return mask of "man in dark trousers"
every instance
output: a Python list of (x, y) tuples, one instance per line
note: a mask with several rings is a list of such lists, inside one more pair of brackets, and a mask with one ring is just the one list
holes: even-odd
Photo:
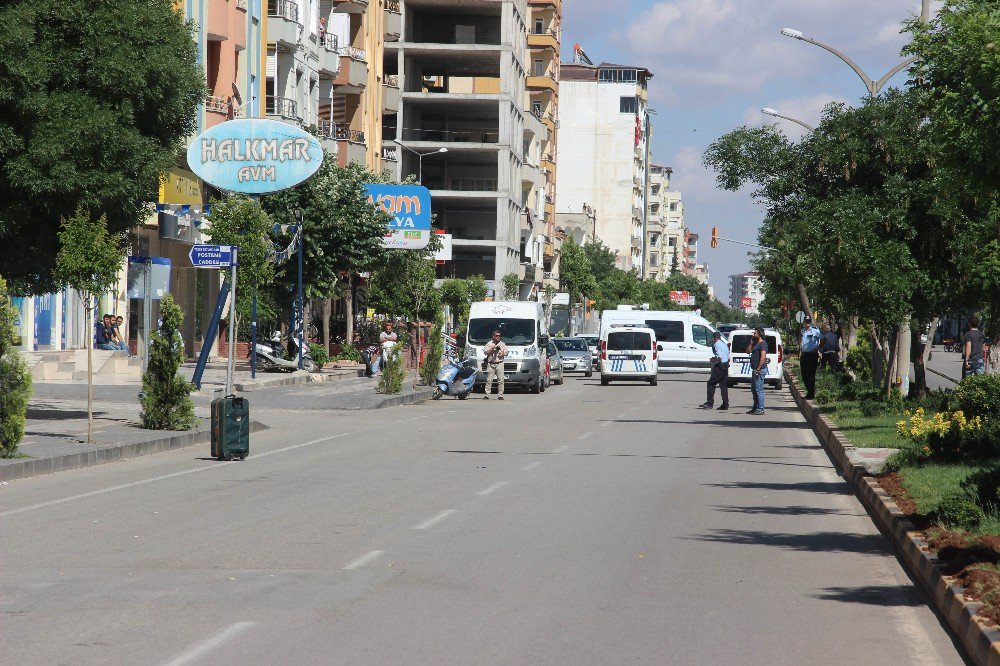
[(812, 401), (815, 397), (815, 380), (819, 362), (819, 346), (823, 337), (819, 329), (813, 326), (811, 318), (807, 316), (804, 320), (804, 326), (800, 346), (800, 362), (803, 379), (807, 393), (805, 398)]
[(713, 334), (713, 353), (711, 374), (707, 384), (707, 401), (699, 407), (703, 409), (712, 409), (714, 405), (715, 386), (719, 386), (722, 400), (719, 410), (729, 410), (728, 389), (728, 378), (730, 355), (730, 351), (720, 332), (716, 330)]
[(978, 317), (972, 316), (969, 320), (969, 330), (966, 332), (963, 352), (964, 362), (962, 372), (963, 379), (966, 375), (976, 374), (985, 374), (985, 366), (984, 347), (985, 337), (978, 328), (980, 323)]

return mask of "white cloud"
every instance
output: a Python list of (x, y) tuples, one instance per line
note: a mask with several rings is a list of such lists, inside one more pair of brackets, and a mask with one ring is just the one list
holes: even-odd
[(650, 93), (666, 105), (709, 103), (757, 90), (773, 82), (804, 83), (844, 65), (820, 48), (778, 34), (782, 27), (796, 28), (815, 38), (845, 51), (876, 79), (900, 61), (899, 52), (907, 38), (900, 33), (902, 21), (920, 11), (918, 0), (815, 0), (811, 2), (792, 0), (665, 0), (653, 4), (635, 16), (619, 38), (620, 46), (634, 63), (645, 65), (655, 73)]

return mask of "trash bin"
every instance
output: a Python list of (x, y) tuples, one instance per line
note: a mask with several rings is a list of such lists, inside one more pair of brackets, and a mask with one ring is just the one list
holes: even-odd
[(249, 452), (250, 421), (249, 416), (249, 402), (246, 398), (229, 395), (221, 398), (214, 399), (211, 404), (211, 455), (219, 460), (231, 460), (236, 457), (244, 461)]

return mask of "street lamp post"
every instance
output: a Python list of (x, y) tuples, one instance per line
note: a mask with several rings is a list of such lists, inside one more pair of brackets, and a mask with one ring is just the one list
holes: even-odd
[(448, 147), (443, 147), (436, 150), (421, 153), (405, 145), (401, 142), (395, 139), (390, 140), (402, 148), (412, 153), (418, 157), (418, 182), (422, 185), (422, 160), (425, 156), (442, 153), (448, 153)]
[(803, 127), (812, 133), (816, 128), (810, 125), (805, 122), (792, 117), (781, 114), (775, 109), (768, 107), (760, 108), (761, 113), (795, 123)]
[(294, 212), (294, 216), (297, 222), (298, 228), (298, 316), (298, 369), (303, 370), (304, 305), (303, 294), (303, 247), (304, 241), (303, 218), (302, 210), (297, 208)]

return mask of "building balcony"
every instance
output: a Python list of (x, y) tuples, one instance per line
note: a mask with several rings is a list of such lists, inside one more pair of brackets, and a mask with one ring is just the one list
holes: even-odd
[(337, 36), (332, 34), (326, 33), (322, 39), (318, 51), (318, 68), (320, 77), (327, 79), (336, 79), (339, 74), (341, 65), (341, 56), (339, 52), (339, 48)]
[(400, 105), (400, 92), (398, 75), (391, 75), (385, 77), (383, 85), (383, 113), (397, 113)]
[(267, 0), (267, 7), (268, 16), (267, 31), (268, 40), (281, 44), (293, 49), (297, 47), (303, 27), (300, 21), (300, 10), (298, 4), (289, 0)]
[(534, 75), (528, 76), (526, 84), (528, 89), (545, 89), (554, 92), (558, 91), (558, 83), (553, 73), (548, 73), (548, 72), (541, 75)]
[(353, 13), (355, 14), (364, 13), (367, 9), (369, 5), (369, 0), (332, 0), (333, 13)]
[(384, 39), (388, 42), (395, 42), (399, 40), (402, 34), (402, 21), (399, 0), (386, 0), (384, 10)]
[(325, 152), (335, 155), (337, 155), (339, 148), (338, 142), (336, 138), (336, 125), (333, 121), (327, 120), (318, 120), (318, 133), (321, 144)]
[(543, 187), (545, 180), (545, 176), (540, 167), (526, 159), (521, 168), (521, 176), (522, 184), (526, 184), (530, 185), (532, 189), (537, 189)]
[(338, 144), (338, 164), (341, 166), (346, 166), (353, 163), (362, 165), (366, 164), (367, 158), (367, 149), (365, 136), (364, 132), (344, 127), (337, 126), (334, 133)]
[(528, 34), (528, 44), (529, 48), (538, 49), (548, 49), (558, 54), (560, 46), (558, 35), (552, 29), (539, 32), (530, 31)]
[(528, 5), (533, 8), (537, 7), (540, 8), (551, 8), (556, 10), (557, 14), (561, 14), (561, 8), (562, 0), (529, 0)]
[(340, 69), (334, 81), (334, 86), (337, 92), (346, 93), (362, 93), (367, 86), (368, 74), (367, 56), (365, 50), (347, 46), (341, 46), (337, 50), (341, 58)]
[(265, 106), (265, 113), (269, 118), (297, 124), (301, 122), (302, 117), (299, 112), (297, 102), (291, 98), (277, 97), (268, 97)]

